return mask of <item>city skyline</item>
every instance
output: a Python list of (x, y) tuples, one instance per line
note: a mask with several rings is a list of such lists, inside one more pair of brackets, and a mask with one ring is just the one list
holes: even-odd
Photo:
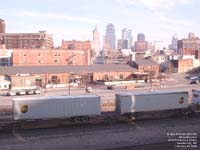
[(57, 46), (61, 44), (62, 39), (67, 40), (92, 40), (92, 31), (96, 24), (97, 25), (100, 33), (101, 44), (102, 42), (102, 38), (106, 31), (106, 24), (113, 23), (116, 29), (116, 39), (120, 38), (122, 29), (127, 28), (131, 29), (133, 33), (133, 40), (137, 41), (137, 34), (141, 32), (145, 34), (147, 42), (157, 40), (162, 41), (166, 44), (171, 44), (171, 39), (174, 34), (178, 34), (179, 38), (187, 37), (189, 32), (193, 32), (198, 36), (199, 17), (195, 14), (198, 14), (198, 6), (200, 6), (200, 2), (196, 0), (176, 0), (172, 1), (162, 0), (147, 0), (149, 1), (141, 0), (108, 0), (96, 1), (82, 0), (68, 1), (60, 0), (56, 1), (52, 0), (35, 1), (31, 0), (27, 1), (23, 0), (19, 1), (15, 0), (6, 0), (8, 1), (3, 1), (0, 7), (0, 17), (6, 21), (6, 33), (30, 32), (28, 33), (37, 32), (40, 30), (45, 30), (54, 36), (55, 45)]

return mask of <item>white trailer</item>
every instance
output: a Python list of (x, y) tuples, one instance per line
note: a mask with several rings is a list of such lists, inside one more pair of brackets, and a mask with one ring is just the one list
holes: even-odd
[(63, 118), (67, 118), (81, 116), (92, 116), (99, 115), (101, 114), (100, 107), (100, 97), (95, 95), (80, 95), (78, 96), (60, 96), (46, 97), (48, 96), (33, 97), (13, 98), (14, 119), (17, 120), (25, 120), (44, 119)]
[(131, 113), (142, 112), (159, 111), (166, 110), (183, 109), (188, 107), (188, 92), (165, 92), (161, 91), (159, 92), (154, 92), (134, 93), (128, 93), (116, 94), (116, 111), (121, 114)]

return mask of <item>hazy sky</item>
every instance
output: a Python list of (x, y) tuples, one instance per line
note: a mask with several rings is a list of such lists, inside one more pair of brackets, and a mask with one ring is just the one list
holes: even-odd
[(136, 41), (137, 33), (142, 32), (146, 34), (146, 39), (150, 41), (159, 40), (169, 43), (173, 34), (177, 33), (179, 38), (187, 37), (188, 32), (195, 32), (199, 37), (200, 25), (200, 0), (5, 0), (1, 2), (0, 9), (0, 18), (6, 20), (6, 30), (8, 33), (13, 32), (37, 32), (40, 30), (45, 30), (54, 36), (55, 45), (60, 45), (62, 39), (69, 40), (75, 39), (80, 40), (92, 39), (92, 31), (97, 24), (102, 38), (105, 33), (106, 25), (109, 23), (114, 23), (116, 30), (117, 38), (121, 38), (121, 30), (125, 27), (132, 29), (134, 41), (135, 39)]

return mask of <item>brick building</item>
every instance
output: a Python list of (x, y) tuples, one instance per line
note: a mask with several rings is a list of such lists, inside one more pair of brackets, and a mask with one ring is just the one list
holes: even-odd
[(74, 50), (87, 50), (91, 49), (91, 44), (89, 40), (87, 41), (78, 41), (74, 40), (70, 41), (66, 41), (62, 40), (62, 42), (61, 49)]
[(200, 47), (199, 50), (193, 50), (187, 49), (183, 49), (183, 55), (191, 55), (195, 56), (195, 59), (200, 59)]
[(184, 73), (188, 71), (193, 69), (193, 59), (184, 59), (182, 60), (178, 60), (178, 73)]
[(135, 61), (134, 61), (130, 64), (137, 69), (138, 69), (138, 73), (142, 73), (141, 74), (145, 73), (150, 74), (150, 72), (153, 77), (158, 77), (160, 72), (160, 68), (159, 64), (150, 57), (143, 57), (145, 56), (138, 54), (140, 55), (136, 55), (135, 57)]
[(55, 65), (89, 65), (90, 63), (90, 51), (80, 50), (72, 50), (54, 49), (13, 49), (13, 58), (12, 60), (13, 66), (36, 66)]
[(92, 56), (92, 51), (91, 44), (89, 40), (85, 41), (78, 41), (74, 40), (70, 41), (66, 41), (62, 40), (61, 50), (62, 49), (69, 50), (73, 51), (71, 50), (75, 50), (79, 51), (77, 50), (84, 51), (86, 54), (87, 52), (88, 64), (89, 64), (91, 60)]
[(0, 66), (12, 66), (12, 55), (13, 51), (12, 50), (4, 49), (0, 49)]
[(85, 65), (57, 66), (23, 66), (7, 67), (3, 67), (0, 71), (0, 75), (9, 76), (11, 80), (11, 86), (9, 86), (13, 89), (26, 87), (27, 88), (35, 86), (39, 86), (43, 87), (48, 85), (65, 86), (70, 82), (74, 82), (76, 80), (80, 81), (78, 82), (80, 83), (84, 83), (87, 81), (91, 82), (101, 80), (105, 81), (122, 80), (129, 80), (132, 76), (132, 75), (136, 70), (130, 66), (128, 65), (111, 64), (108, 64), (104, 65)]
[(186, 40), (186, 38), (181, 40), (178, 40), (178, 53), (184, 55), (195, 55), (196, 52), (194, 51), (199, 51), (200, 49), (200, 39), (199, 37), (191, 36), (193, 37), (189, 36)]
[(135, 44), (135, 51), (138, 52), (143, 52), (148, 50), (148, 42), (144, 41), (136, 41)]
[(37, 48), (50, 49), (54, 47), (53, 42), (53, 36), (49, 34), (46, 33), (46, 31), (40, 31), (37, 33), (0, 33), (0, 45), (4, 44), (7, 49), (14, 49), (21, 48), (19, 49), (28, 48)]

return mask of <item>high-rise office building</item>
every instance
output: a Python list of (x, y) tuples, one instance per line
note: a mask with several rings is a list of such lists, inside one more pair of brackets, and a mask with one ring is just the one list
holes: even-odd
[(106, 35), (105, 44), (107, 45), (103, 46), (108, 49), (115, 49), (115, 44), (116, 38), (115, 33), (115, 29), (114, 25), (110, 23), (110, 24), (107, 25), (106, 30)]
[(173, 34), (172, 40), (171, 49), (175, 51), (176, 52), (177, 52), (178, 46), (178, 35), (176, 33), (174, 36)]
[(132, 31), (131, 29), (128, 29), (128, 48), (132, 48), (133, 44), (133, 40)]
[(127, 28), (124, 28), (122, 31), (122, 40), (124, 40), (128, 39), (128, 33)]
[(145, 40), (145, 34), (141, 33), (140, 32), (137, 36), (137, 41), (140, 42), (144, 42)]
[(5, 33), (5, 28), (6, 24), (5, 26), (5, 20), (1, 19), (0, 20), (0, 33)]
[(96, 56), (97, 55), (98, 55), (100, 51), (100, 46), (99, 33), (96, 25), (95, 28), (93, 31), (93, 40), (91, 45), (93, 50), (94, 50)]
[(124, 40), (120, 39), (118, 41), (118, 47), (117, 47), (119, 50), (124, 49), (128, 49), (128, 40)]
[[(125, 28), (122, 30), (122, 39), (123, 41), (128, 41), (128, 43), (126, 47), (127, 48), (131, 48), (132, 46), (132, 41), (133, 39), (132, 34), (132, 30)], [(124, 49), (126, 48), (124, 47), (123, 47)], [(127, 42), (125, 42), (125, 43), (126, 43)]]

